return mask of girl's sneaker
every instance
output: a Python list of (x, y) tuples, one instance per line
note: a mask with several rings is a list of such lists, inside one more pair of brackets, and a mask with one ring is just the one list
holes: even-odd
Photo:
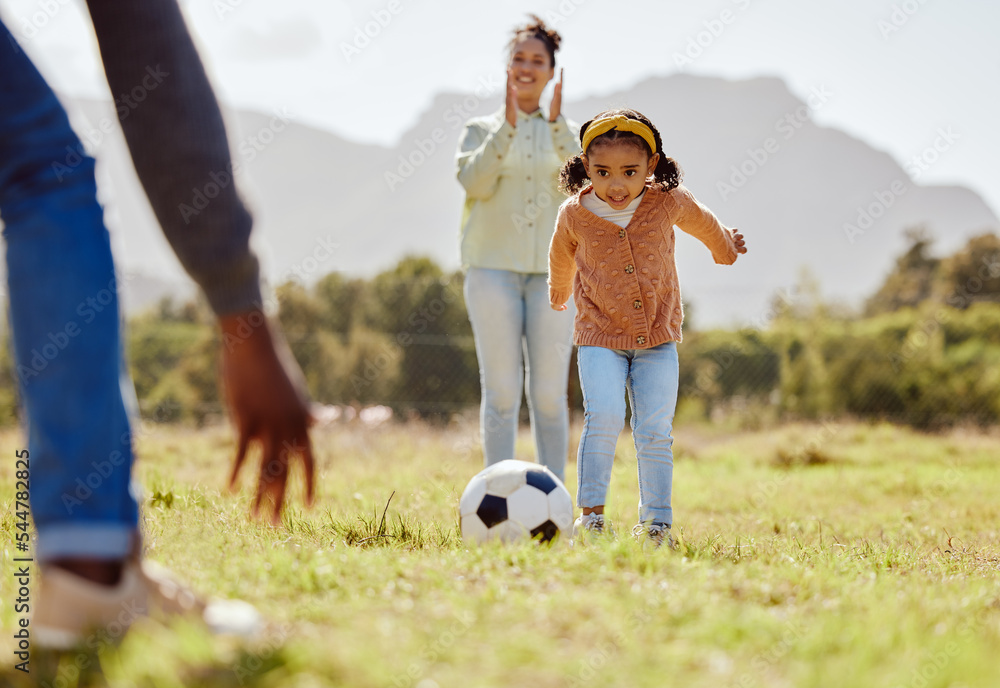
[(579, 516), (574, 523), (573, 530), (573, 535), (574, 539), (587, 536), (599, 536), (605, 534), (613, 534), (610, 523), (606, 521), (603, 514), (593, 513)]
[(643, 545), (650, 544), (657, 548), (665, 544), (671, 549), (675, 549), (676, 545), (670, 532), (671, 525), (653, 522), (649, 525), (642, 523), (637, 524), (632, 531), (633, 536)]

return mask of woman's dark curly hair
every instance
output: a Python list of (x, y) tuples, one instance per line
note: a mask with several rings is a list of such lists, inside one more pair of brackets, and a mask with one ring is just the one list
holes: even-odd
[[(658, 152), (660, 157), (653, 173), (653, 185), (665, 191), (675, 188), (680, 184), (684, 172), (675, 160), (664, 154), (660, 133), (648, 118), (632, 109), (622, 108), (602, 112), (581, 126), (579, 134), (581, 142), (589, 126), (598, 119), (620, 115), (630, 119), (638, 120), (649, 127), (653, 134), (657, 150), (651, 151), (647, 142), (640, 135), (613, 129), (594, 138), (590, 143), (588, 149), (592, 149), (596, 146), (618, 143), (633, 145), (645, 152), (648, 157)], [(580, 154), (567, 160), (560, 171), (560, 189), (568, 195), (575, 194), (590, 182)]]
[(545, 46), (550, 58), (550, 65), (553, 69), (556, 64), (555, 54), (561, 44), (561, 37), (554, 29), (549, 29), (543, 20), (535, 14), (529, 14), (530, 22), (522, 26), (515, 27), (512, 37), (508, 45), (508, 55), (512, 54), (515, 46), (522, 41), (534, 38), (539, 39)]

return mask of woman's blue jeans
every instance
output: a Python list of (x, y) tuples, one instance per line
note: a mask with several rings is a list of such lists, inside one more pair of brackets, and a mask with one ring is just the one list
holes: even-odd
[(672, 524), (671, 494), (673, 465), (671, 432), (677, 399), (679, 373), (676, 343), (670, 342), (648, 349), (616, 350), (592, 346), (579, 346), (578, 363), (584, 402), (585, 417), (578, 458), (578, 506), (587, 508), (605, 505), (612, 471), (617, 441), (624, 424), (627, 394), (632, 411), (631, 424), (638, 462), (639, 504), (639, 520), (643, 523)]
[[(38, 536), (35, 557), (40, 560), (74, 557), (118, 559), (130, 552), (138, 521), (137, 501), (131, 489), (132, 439), (125, 399), (135, 401), (131, 383), (123, 371), (117, 283), (102, 209), (97, 202), (93, 159), (87, 156), (55, 95), (9, 33), (0, 22), (0, 218), (4, 223), (10, 319), (15, 365), (27, 427), (30, 468), (30, 505)], [(13, 451), (4, 459), (13, 464)]]
[(480, 370), (482, 397), (480, 422), (485, 465), (514, 458), (520, 405), (525, 382), (532, 430), (539, 462), (563, 480), (568, 450), (568, 410), (567, 393), (575, 310), (553, 311), (549, 304), (547, 275), (472, 267), (467, 271), (464, 288), (465, 298), (474, 334)]

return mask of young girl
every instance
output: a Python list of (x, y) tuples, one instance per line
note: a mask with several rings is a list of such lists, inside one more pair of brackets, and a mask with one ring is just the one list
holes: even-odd
[(711, 250), (715, 263), (732, 264), (746, 250), (742, 235), (724, 226), (680, 184), (681, 169), (663, 153), (660, 134), (647, 118), (631, 109), (605, 111), (579, 129), (583, 153), (565, 162), (560, 176), (564, 190), (574, 195), (561, 205), (549, 251), (549, 291), (551, 308), (563, 311), (572, 292), (577, 310), (574, 335), (586, 416), (578, 454), (578, 505), (584, 510), (573, 531), (604, 531), (604, 507), (617, 441), (626, 413), (623, 390), (627, 392), (632, 411), (631, 424), (637, 454), (640, 495), (638, 524), (632, 531), (638, 538), (645, 534), (658, 546), (671, 540), (672, 428), (678, 389), (677, 343), (681, 340), (682, 308), (674, 255), (674, 224), (700, 240)]

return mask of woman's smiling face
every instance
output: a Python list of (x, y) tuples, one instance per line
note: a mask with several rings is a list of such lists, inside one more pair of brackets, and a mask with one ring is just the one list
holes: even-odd
[(548, 51), (543, 41), (537, 38), (527, 38), (513, 45), (509, 66), (518, 91), (518, 96), (533, 99), (540, 98), (545, 86), (554, 77), (554, 68)]
[(623, 209), (643, 192), (646, 180), (654, 171), (659, 158), (657, 154), (649, 156), (647, 150), (630, 142), (616, 141), (601, 142), (598, 137), (588, 148), (587, 153), (581, 156), (585, 168), (598, 198), (617, 210)]

